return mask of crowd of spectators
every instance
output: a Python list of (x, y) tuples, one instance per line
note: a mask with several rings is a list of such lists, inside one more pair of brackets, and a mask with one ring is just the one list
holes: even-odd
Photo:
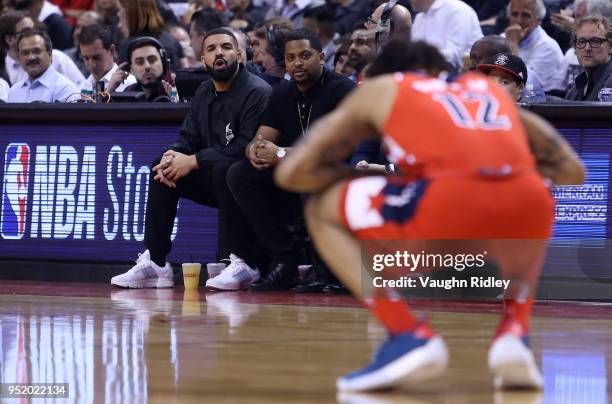
[[(28, 29), (35, 29), (47, 34), (52, 43), (51, 66), (60, 74), (66, 76), (85, 95), (96, 89), (91, 80), (104, 81), (106, 91), (117, 66), (123, 66), (129, 85), (113, 82), (112, 92), (134, 89), (134, 64), (127, 59), (127, 49), (134, 40), (144, 37), (155, 38), (165, 53), (162, 62), (167, 64), (169, 92), (178, 81), (178, 97), (190, 101), (198, 84), (209, 77), (200, 62), (202, 37), (211, 29), (226, 27), (246, 35), (245, 66), (274, 87), (290, 77), (284, 68), (283, 43), (285, 35), (292, 29), (303, 28), (316, 33), (321, 43), (325, 66), (358, 83), (364, 78), (364, 69), (375, 57), (386, 37), (397, 36), (424, 41), (436, 47), (446, 58), (452, 71), (475, 70), (478, 62), (491, 62), (498, 53), (520, 57), (528, 69), (527, 87), (537, 94), (536, 101), (565, 98), (574, 101), (598, 101), (600, 89), (610, 87), (609, 61), (610, 57), (609, 33), (612, 4), (610, 0), (409, 0), (391, 1), (387, 11), (383, 0), (7, 0), (0, 1), (0, 101), (8, 102), (8, 89), (22, 80), (35, 81), (36, 77), (27, 76), (19, 52), (19, 34)], [(96, 26), (103, 47), (113, 55), (113, 64), (105, 64), (106, 72), (91, 71), (93, 64), (86, 65), (80, 44), (83, 27)], [(21, 101), (56, 102), (92, 101), (92, 97), (80, 97), (76, 94), (64, 99), (21, 97)], [(476, 47), (483, 46), (482, 37), (500, 36), (483, 44), (490, 47), (486, 61), (480, 59)], [(173, 100), (169, 93), (164, 97), (134, 97), (135, 101)], [(162, 89), (160, 77), (156, 86)], [(595, 31), (589, 29), (595, 23)]]
[[(169, 247), (166, 228), (180, 198), (194, 196), (181, 179), (195, 170), (211, 169), (212, 176), (189, 179), (194, 187), (213, 187), (215, 196), (200, 202), (221, 208), (219, 258), (231, 258), (230, 267), (242, 276), (241, 280), (220, 278), (211, 285), (219, 289), (243, 288), (245, 282), (257, 291), (297, 286), (296, 235), (291, 233), (293, 213), (300, 210), (300, 197), (280, 191), (273, 183), (271, 171), (315, 120), (335, 108), (344, 96), (369, 76), (369, 66), (392, 37), (432, 45), (414, 49), (428, 57), (444, 57), (448, 76), (470, 71), (488, 75), (517, 100), (530, 103), (550, 100), (603, 101), (612, 87), (612, 0), (389, 0), (125, 0), (0, 0), (0, 98), (1, 102), (112, 102), (117, 92), (143, 102), (191, 102), (191, 111), (181, 131), (181, 139), (158, 163), (157, 177), (151, 179), (150, 205), (166, 213), (147, 225), (148, 258), (162, 272)], [(350, 163), (361, 169), (393, 171), (381, 156), (379, 144), (366, 142), (357, 148)], [(311, 250), (309, 261), (316, 269), (300, 291), (319, 291), (334, 280)], [(165, 170), (175, 170), (173, 161), (184, 165), (175, 169), (182, 174), (168, 181)], [(244, 102), (248, 111), (236, 110), (235, 98)], [(262, 276), (254, 268), (270, 267)], [(250, 239), (262, 240), (257, 245), (248, 243)], [(255, 93), (242, 94), (249, 87)]]

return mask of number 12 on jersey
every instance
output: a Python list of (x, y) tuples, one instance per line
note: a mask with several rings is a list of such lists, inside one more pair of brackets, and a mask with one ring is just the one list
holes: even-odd
[[(432, 94), (432, 98), (443, 106), (455, 124), (461, 128), (473, 130), (498, 131), (508, 131), (513, 128), (511, 121), (507, 115), (499, 115), (500, 105), (499, 101), (492, 95), (484, 92), (464, 91), (458, 94), (451, 92), (438, 93)], [(475, 112), (470, 111), (468, 104), (478, 104)]]

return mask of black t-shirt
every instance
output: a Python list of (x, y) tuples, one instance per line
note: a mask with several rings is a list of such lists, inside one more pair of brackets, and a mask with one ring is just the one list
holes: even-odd
[(348, 93), (355, 88), (355, 84), (350, 80), (332, 71), (324, 69), (321, 80), (304, 94), (300, 92), (293, 81), (284, 81), (275, 88), (271, 96), (261, 124), (278, 130), (282, 133), (276, 143), (280, 146), (290, 146), (303, 135), (316, 120), (333, 110)]

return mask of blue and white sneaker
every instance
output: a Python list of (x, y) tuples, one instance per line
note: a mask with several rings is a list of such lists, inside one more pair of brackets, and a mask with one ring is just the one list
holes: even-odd
[(208, 279), (206, 283), (206, 288), (208, 289), (222, 291), (234, 291), (246, 289), (255, 281), (259, 280), (260, 276), (259, 270), (257, 268), (253, 269), (242, 259), (234, 254), (230, 254), (230, 263), (220, 274), (213, 278)]
[(528, 389), (541, 389), (543, 386), (543, 378), (539, 370), (534, 356), (529, 346), (526, 335), (518, 335), (513, 332), (505, 332), (496, 338), (491, 346), (488, 355), (488, 365), (494, 376), (494, 387), (498, 389), (509, 389), (513, 388)]
[(414, 382), (419, 382), (436, 377), (444, 372), (448, 364), (448, 350), (442, 338), (438, 335), (433, 334), (427, 325), (421, 325), (415, 332), (390, 335), (388, 340), (381, 346), (376, 354), (373, 362), (365, 368), (337, 379), (337, 389), (342, 392), (358, 392), (388, 388)]
[(173, 278), (173, 271), (171, 266), (167, 261), (164, 267), (160, 267), (151, 260), (149, 250), (146, 250), (144, 253), (140, 254), (134, 266), (127, 272), (116, 276), (111, 279), (111, 284), (117, 286), (127, 288), (166, 288), (173, 287), (174, 283)]

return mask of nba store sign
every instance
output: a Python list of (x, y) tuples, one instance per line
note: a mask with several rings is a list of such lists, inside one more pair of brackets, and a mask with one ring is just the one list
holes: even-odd
[[(34, 145), (26, 143), (11, 143), (6, 146), (4, 162), (0, 227), (0, 235), (4, 240), (24, 239), (97, 239), (114, 240), (119, 238), (126, 241), (144, 239), (144, 218), (148, 193), (150, 166), (134, 164), (134, 152), (124, 150), (121, 146), (115, 145), (101, 153), (95, 145), (76, 147), (69, 145)], [(176, 235), (178, 220), (174, 221), (173, 240)], [(97, 158), (103, 158), (102, 164), (98, 164)]]
[[(137, 253), (143, 251), (145, 220), (151, 164), (176, 138), (179, 130), (176, 126), (66, 125), (26, 126), (4, 126), (0, 125), (0, 259), (125, 262), (134, 260)], [(217, 211), (186, 200), (181, 200), (174, 223), (171, 238), (174, 244), (168, 260), (172, 262), (186, 262), (195, 258), (201, 262), (210, 262), (215, 259), (217, 244)]]

